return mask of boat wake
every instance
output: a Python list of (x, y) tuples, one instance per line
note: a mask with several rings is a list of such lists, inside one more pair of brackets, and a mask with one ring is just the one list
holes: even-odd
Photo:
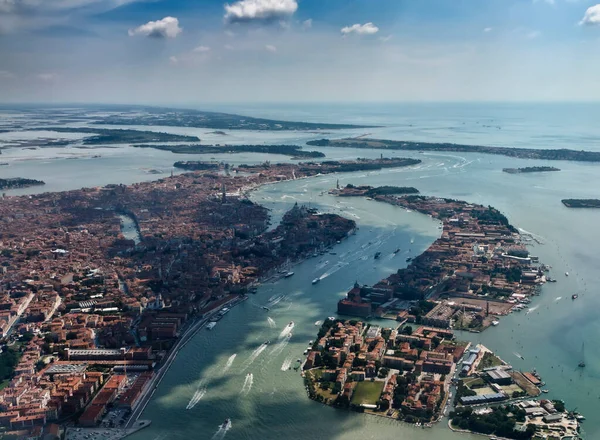
[(275, 328), (276, 326), (276, 324), (274, 320), (270, 317), (268, 317), (267, 320), (270, 328)]
[(224, 368), (223, 369), (222, 373), (226, 373), (231, 367), (237, 355), (238, 354), (232, 354), (228, 359)]
[(206, 385), (204, 385), (204, 381), (201, 381), (196, 391), (190, 400), (186, 407), (186, 411), (191, 409), (203, 398), (206, 393), (207, 389)]
[(523, 360), (524, 360), (524, 358), (521, 354), (517, 352), (513, 352), (514, 355), (519, 358)]
[(526, 313), (526, 315), (530, 314), (531, 313), (539, 308), (539, 305), (528, 309)]
[(279, 336), (279, 339), (283, 339), (284, 338), (291, 333), (291, 332), (295, 325), (295, 324), (293, 321), (286, 325), (286, 326), (281, 332)]
[(268, 344), (265, 342), (255, 349), (246, 361), (243, 366), (242, 371), (245, 371), (260, 355), (267, 347)]
[(343, 262), (339, 262), (331, 269), (319, 277), (322, 280), (330, 276), (338, 271), (344, 267), (349, 265), (349, 263)]
[(291, 338), (292, 335), (293, 334), (289, 333), (275, 345), (271, 351), (270, 356), (276, 356), (282, 353), (285, 348), (288, 344)]
[(293, 355), (289, 355), (283, 362), (281, 367), (281, 371), (288, 371), (291, 367), (293, 360)]
[(243, 386), (239, 394), (246, 395), (250, 392), (253, 384), (253, 374), (249, 372), (246, 376)]
[(229, 422), (225, 424), (220, 426), (216, 433), (212, 436), (211, 440), (219, 440), (223, 439), (232, 426), (231, 422)]

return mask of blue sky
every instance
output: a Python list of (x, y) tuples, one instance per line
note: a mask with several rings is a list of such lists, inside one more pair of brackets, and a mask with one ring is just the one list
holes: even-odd
[(320, 101), (599, 101), (600, 4), (583, 0), (242, 0), (225, 2), (216, 0), (0, 0), (0, 102), (91, 102), (183, 104), (230, 102)]

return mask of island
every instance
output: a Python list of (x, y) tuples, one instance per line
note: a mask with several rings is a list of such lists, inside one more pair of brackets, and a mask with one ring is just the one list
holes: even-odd
[(12, 178), (4, 179), (0, 178), (0, 190), (9, 189), (16, 189), (29, 187), (34, 186), (45, 185), (45, 182), (43, 181), (33, 179), (23, 178), (17, 177), (19, 178)]
[(567, 208), (600, 208), (600, 199), (564, 199), (561, 201)]
[[(338, 314), (360, 317), (379, 317), (445, 328), (454, 328), (478, 332), (498, 323), (501, 316), (525, 309), (540, 285), (547, 281), (546, 272), (549, 268), (539, 262), (537, 257), (530, 255), (518, 232), (499, 211), (493, 208), (450, 199), (412, 195), (399, 196), (389, 195), (379, 195), (372, 198), (376, 201), (387, 203), (432, 216), (441, 221), (441, 236), (421, 255), (415, 256), (408, 250), (401, 251), (402, 243), (394, 257), (406, 256), (407, 266), (372, 286), (355, 285), (338, 304)], [(416, 306), (413, 301), (422, 301)]]
[(152, 148), (179, 154), (229, 154), (249, 152), (254, 153), (277, 154), (290, 156), (294, 159), (319, 158), (325, 157), (324, 153), (316, 151), (311, 151), (303, 150), (302, 147), (294, 145), (200, 145), (196, 144), (180, 145), (137, 144), (132, 146), (143, 148)]
[(332, 317), (324, 321), (302, 367), (304, 380), (309, 398), (323, 404), (426, 426), (438, 421), (452, 404), (452, 390), (456, 391), (454, 402), (456, 409), (450, 413), (450, 428), (513, 439), (530, 439), (536, 434), (550, 434), (560, 427), (568, 435), (577, 435), (578, 424), (575, 412), (566, 412), (563, 402), (542, 400), (521, 400), (524, 396), (532, 399), (542, 393), (534, 383), (540, 381), (538, 373), (517, 371), (484, 346), (457, 341), (452, 331), (431, 326), (419, 325), (416, 329), (410, 325), (400, 325), (390, 328), (384, 328), (358, 320), (343, 320)]
[(411, 187), (384, 186), (380, 187), (364, 186), (355, 186), (351, 184), (347, 184), (345, 188), (337, 188), (330, 191), (330, 194), (336, 195), (342, 197), (353, 197), (362, 196), (371, 198), (380, 195), (417, 194), (419, 193), (418, 189)]
[[(43, 127), (35, 130), (43, 130), (61, 133), (81, 133), (92, 134), (93, 136), (86, 137), (82, 140), (84, 145), (119, 144), (155, 142), (198, 142), (201, 140), (196, 136), (178, 135), (169, 133), (149, 131), (144, 131), (128, 129), (110, 129), (98, 128), (76, 127)], [(46, 146), (64, 146), (75, 141), (60, 140), (62, 141), (49, 141)]]
[(340, 124), (289, 121), (252, 117), (225, 113), (186, 109), (135, 106), (131, 107), (107, 106), (103, 110), (114, 113), (106, 116), (98, 117), (93, 123), (100, 125), (129, 125), (152, 126), (170, 126), (185, 127), (208, 128), (218, 130), (249, 130), (272, 131), (287, 131), (300, 130), (305, 131), (374, 128), (374, 126), (366, 125)]
[(526, 159), (580, 161), (589, 162), (600, 162), (600, 152), (565, 149), (540, 149), (467, 145), (448, 143), (436, 143), (374, 139), (362, 137), (355, 138), (333, 139), (324, 139), (309, 141), (306, 145), (325, 147), (339, 147), (348, 148), (402, 150), (408, 151), (429, 152), (434, 151), (493, 154)]
[[(140, 413), (179, 351), (200, 329), (214, 327), (232, 307), (247, 299), (259, 283), (292, 275), (293, 264), (331, 249), (356, 231), (355, 221), (296, 204), (285, 213), (279, 226), (269, 228), (269, 210), (249, 200), (246, 194), (259, 185), (323, 174), (396, 166), (408, 166), (416, 162), (410, 159), (363, 160), (322, 163), (253, 165), (223, 173), (210, 166), (194, 163), (196, 171), (132, 185), (115, 185), (25, 196), (8, 196), (0, 199), (0, 290), (6, 310), (0, 324), (3, 347), (0, 376), (1, 426), (9, 430), (29, 430), (51, 423), (90, 428), (124, 416), (125, 427), (139, 426)], [(137, 371), (129, 383), (124, 371)], [(118, 409), (109, 403), (118, 400)]]
[(546, 166), (537, 166), (535, 167), (512, 168), (503, 168), (503, 172), (511, 174), (527, 173), (546, 172), (552, 172), (561, 171), (559, 168)]

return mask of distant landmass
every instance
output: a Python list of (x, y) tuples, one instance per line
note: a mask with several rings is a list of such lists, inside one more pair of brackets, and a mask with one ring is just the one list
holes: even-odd
[(361, 196), (372, 197), (380, 195), (389, 195), (412, 194), (418, 194), (419, 190), (413, 187), (382, 186), (381, 187), (363, 186), (356, 186), (349, 184), (345, 187), (340, 189), (336, 189), (329, 191), (333, 194), (343, 197)]
[(293, 158), (303, 159), (308, 158), (318, 158), (325, 157), (325, 154), (317, 151), (310, 151), (302, 150), (302, 147), (294, 145), (201, 145), (196, 144), (186, 145), (169, 145), (147, 144), (139, 144), (133, 146), (141, 148), (151, 148), (168, 151), (181, 154), (213, 154), (236, 153), (248, 152), (257, 153), (277, 154), (290, 156)]
[(563, 199), (562, 202), (566, 207), (571, 208), (600, 208), (600, 199)]
[(558, 168), (545, 166), (539, 166), (535, 167), (513, 168), (505, 168), (501, 171), (511, 174), (528, 173), (545, 172), (562, 171)]
[(105, 125), (132, 125), (155, 126), (171, 126), (205, 128), (220, 130), (228, 129), (233, 130), (239, 129), (273, 131), (304, 130), (326, 130), (364, 128), (374, 128), (374, 126), (345, 124), (336, 124), (286, 121), (252, 117), (216, 112), (194, 110), (165, 108), (143, 107), (129, 114), (122, 113), (106, 116), (94, 122), (94, 124)]
[(326, 139), (315, 140), (307, 142), (308, 145), (315, 146), (375, 149), (404, 150), (413, 151), (446, 151), (455, 152), (478, 153), (501, 155), (518, 158), (548, 160), (560, 160), (594, 162), (600, 162), (600, 152), (582, 151), (566, 149), (538, 149), (503, 147), (498, 147), (467, 145), (448, 143), (435, 143), (404, 141), (386, 140), (363, 138), (347, 138), (334, 140)]
[[(135, 143), (158, 142), (199, 142), (201, 139), (196, 136), (179, 135), (161, 132), (145, 131), (126, 129), (110, 129), (98, 128), (76, 127), (43, 127), (35, 130), (44, 130), (62, 133), (88, 133), (94, 135), (83, 139), (83, 145), (89, 145), (112, 144)], [(69, 141), (59, 141), (65, 144)]]
[(16, 189), (30, 187), (32, 186), (45, 185), (44, 181), (37, 180), (24, 178), (9, 178), (7, 179), (0, 179), (0, 190), (9, 189)]

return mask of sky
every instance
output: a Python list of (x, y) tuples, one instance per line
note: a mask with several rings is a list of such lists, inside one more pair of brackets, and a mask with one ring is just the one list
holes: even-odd
[(0, 0), (0, 102), (104, 103), (192, 105), (207, 103), (480, 101), (600, 101), (600, 3), (582, 0), (241, 0), (225, 2), (221, 0)]

